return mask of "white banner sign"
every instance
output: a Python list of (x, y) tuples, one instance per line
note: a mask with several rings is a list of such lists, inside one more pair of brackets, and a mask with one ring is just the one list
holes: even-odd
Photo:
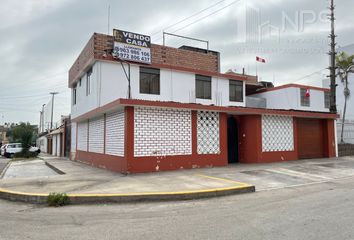
[(150, 45), (151, 47), (150, 37), (145, 35), (128, 32), (114, 29), (113, 33), (114, 39), (114, 43), (113, 56), (123, 60), (138, 62), (147, 64), (151, 64), (151, 56)]

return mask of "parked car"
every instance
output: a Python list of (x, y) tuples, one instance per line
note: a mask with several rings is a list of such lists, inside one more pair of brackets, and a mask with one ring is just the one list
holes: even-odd
[[(12, 158), (15, 153), (18, 153), (22, 151), (22, 144), (20, 143), (9, 143), (11, 144), (7, 144), (4, 150), (4, 156), (10, 158), (11, 156)], [(37, 147), (33, 147), (32, 145), (29, 149), (30, 152), (35, 152), (40, 153), (40, 149)]]

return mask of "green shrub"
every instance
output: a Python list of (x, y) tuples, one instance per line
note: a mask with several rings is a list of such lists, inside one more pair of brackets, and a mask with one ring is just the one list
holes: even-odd
[(13, 128), (13, 138), (17, 141), (19, 141), (22, 145), (22, 153), (26, 156), (29, 152), (35, 130), (33, 126), (28, 123), (20, 123), (20, 124)]
[(16, 158), (34, 158), (38, 156), (38, 153), (36, 152), (31, 152), (27, 151), (29, 152), (19, 152), (14, 154), (13, 157)]
[(70, 204), (70, 200), (66, 193), (57, 193), (53, 192), (55, 193), (51, 193), (48, 195), (47, 202), (48, 206), (53, 206), (57, 207), (66, 205)]

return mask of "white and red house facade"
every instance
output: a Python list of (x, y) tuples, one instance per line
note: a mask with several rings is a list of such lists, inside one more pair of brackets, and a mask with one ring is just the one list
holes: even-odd
[[(220, 166), (235, 162), (254, 163), (293, 160), (304, 158), (329, 157), (336, 157), (335, 119), (337, 115), (331, 114), (326, 106), (327, 89), (295, 85), (288, 85), (254, 92), (250, 97), (265, 100), (268, 106), (264, 108), (246, 107), (246, 90), (249, 83), (254, 85), (255, 77), (239, 74), (221, 74), (219, 67), (220, 63), (219, 54), (215, 52), (189, 48), (179, 49), (152, 44), (151, 49), (152, 64), (129, 63), (121, 62), (110, 55), (110, 51), (113, 47), (113, 36), (94, 33), (69, 72), (69, 86), (72, 90), (72, 110), (71, 159), (122, 173), (131, 173)], [(310, 96), (302, 99), (304, 89), (310, 92)], [(310, 141), (311, 148), (307, 147)], [(130, 85), (128, 80), (130, 74)]]

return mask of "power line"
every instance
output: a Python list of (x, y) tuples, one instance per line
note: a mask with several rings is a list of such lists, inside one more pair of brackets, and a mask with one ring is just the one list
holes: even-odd
[[(24, 95), (24, 97), (22, 93), (19, 93), (16, 95), (12, 93), (12, 94), (8, 96), (3, 96), (5, 95), (0, 96), (0, 99), (15, 99), (20, 98), (18, 99), (25, 98), (30, 98), (34, 97), (47, 96), (47, 93), (32, 95)], [(46, 92), (51, 89), (63, 89), (63, 92), (69, 88), (64, 87), (67, 85), (65, 84), (60, 84), (58, 85), (54, 85), (46, 87), (38, 88), (32, 88), (27, 91), (41, 91)]]
[(232, 2), (224, 7), (222, 7), (222, 8), (215, 11), (203, 17), (202, 17), (191, 23), (172, 32), (173, 33), (174, 33), (181, 30), (186, 28), (202, 20), (219, 12), (227, 8), (236, 3), (242, 1), (240, 0), (236, 0)]
[[(291, 82), (298, 82), (304, 79), (305, 78), (312, 76), (312, 75), (321, 73), (323, 71), (329, 69), (327, 68), (323, 68), (307, 75), (303, 76), (299, 78), (294, 81)], [(346, 45), (341, 47), (342, 48), (343, 48), (353, 45), (354, 43), (350, 43)]]
[[(177, 29), (177, 30), (172, 31), (171, 33), (175, 33), (186, 28), (190, 27), (190, 26), (195, 24), (200, 21), (204, 20), (204, 19), (213, 15), (227, 8), (236, 3), (240, 2), (242, 0), (236, 0), (227, 5), (213, 12), (211, 12), (211, 13), (196, 20), (182, 27)], [(155, 41), (158, 41), (162, 39), (162, 38), (161, 36), (160, 38)]]
[(298, 82), (306, 78), (316, 74), (319, 74), (323, 71), (327, 69), (325, 68), (322, 69), (312, 73), (299, 78), (292, 82), (295, 82), (293, 83)]
[[(53, 74), (47, 75), (40, 78), (36, 78), (34, 77), (30, 79), (27, 78), (26, 80), (26, 84), (31, 83), (36, 83), (46, 81), (47, 83), (49, 78), (50, 79), (61, 76), (67, 73), (66, 69), (65, 71), (58, 72)], [(13, 86), (14, 85), (23, 86), (23, 83), (18, 82), (14, 82), (18, 84), (13, 84), (13, 82), (11, 82)]]
[(221, 3), (226, 1), (227, 0), (222, 0), (218, 2), (209, 6), (208, 7), (201, 10), (181, 20), (164, 28), (164, 29), (159, 31), (152, 34), (150, 35), (153, 36), (157, 34), (161, 33), (161, 31), (163, 31), (175, 26), (200, 14), (214, 7), (215, 6), (220, 4)]

